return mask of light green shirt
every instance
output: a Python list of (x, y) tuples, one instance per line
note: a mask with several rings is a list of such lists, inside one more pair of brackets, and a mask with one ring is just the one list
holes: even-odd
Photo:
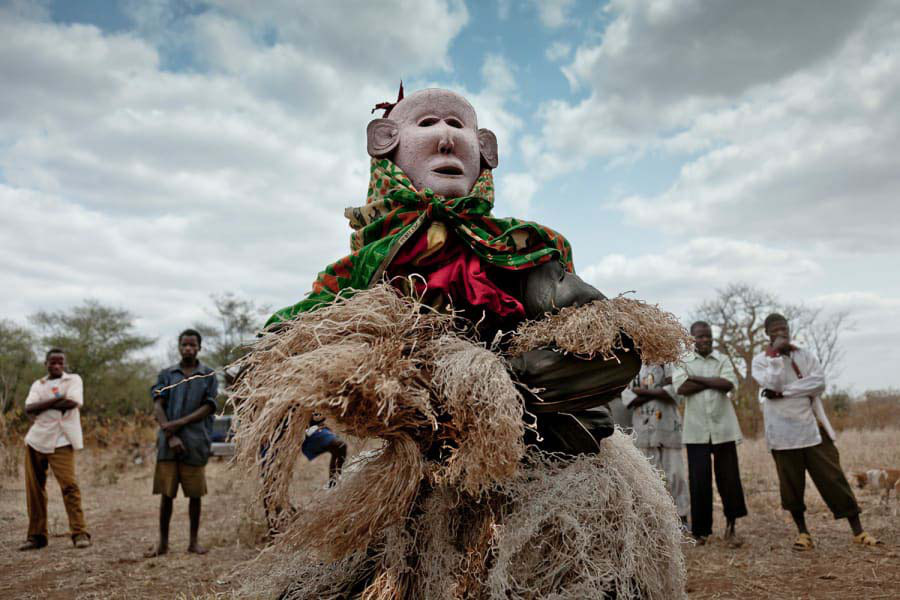
[[(732, 441), (740, 442), (742, 438), (736, 414), (728, 394), (717, 390), (706, 389), (691, 396), (678, 396), (679, 401), (684, 402), (683, 428), (682, 441), (686, 444), (723, 443)], [(737, 386), (737, 378), (727, 358), (714, 351), (705, 358), (694, 352), (687, 355), (682, 362), (677, 365), (673, 373), (673, 387), (676, 391), (690, 376), (713, 377), (722, 377)]]

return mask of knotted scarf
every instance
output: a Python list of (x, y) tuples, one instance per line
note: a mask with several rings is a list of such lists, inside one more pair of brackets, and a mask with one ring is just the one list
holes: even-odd
[(559, 260), (569, 272), (573, 271), (571, 246), (564, 237), (551, 229), (532, 222), (511, 218), (492, 217), (494, 190), (492, 172), (488, 169), (483, 170), (467, 196), (456, 198), (444, 198), (428, 188), (417, 191), (403, 171), (390, 160), (373, 158), (366, 205), (344, 210), (353, 231), (350, 242), (351, 254), (329, 265), (319, 273), (308, 296), (295, 304), (277, 311), (265, 325), (289, 320), (300, 313), (312, 310), (341, 296), (346, 296), (377, 283), (406, 242), (433, 222), (442, 222), (453, 236), (485, 262), (497, 267), (510, 270), (525, 270), (553, 259)]

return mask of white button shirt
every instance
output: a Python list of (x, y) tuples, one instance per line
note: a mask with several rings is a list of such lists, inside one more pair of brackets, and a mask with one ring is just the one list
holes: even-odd
[(36, 451), (46, 454), (53, 453), (57, 447), (70, 445), (76, 450), (83, 449), (83, 441), (79, 407), (83, 405), (83, 383), (81, 377), (76, 374), (64, 373), (60, 378), (52, 379), (45, 377), (34, 382), (25, 401), (26, 406), (54, 398), (66, 398), (77, 403), (78, 407), (63, 411), (55, 409), (46, 410), (37, 415), (25, 438), (25, 442)]
[[(678, 396), (679, 401), (684, 403), (683, 444), (718, 444), (730, 442), (740, 442), (742, 438), (738, 420), (729, 394), (718, 390), (706, 389), (689, 396)], [(673, 374), (673, 388), (677, 390), (692, 376), (724, 378), (736, 386), (737, 379), (729, 360), (714, 350), (706, 357), (691, 351), (675, 368)]]
[[(782, 393), (785, 398), (767, 399), (760, 394), (759, 400), (763, 408), (767, 446), (773, 450), (784, 450), (811, 447), (822, 442), (818, 424), (820, 423), (832, 440), (836, 439), (836, 435), (825, 413), (820, 397), (826, 387), (823, 368), (813, 354), (803, 349), (796, 349), (788, 356), (769, 357), (763, 352), (755, 356), (752, 363), (752, 375), (762, 388)], [(790, 362), (792, 358), (803, 376), (799, 378)]]

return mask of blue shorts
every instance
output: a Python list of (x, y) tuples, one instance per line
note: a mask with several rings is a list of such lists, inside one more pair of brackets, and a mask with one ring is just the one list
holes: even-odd
[(306, 436), (301, 448), (303, 454), (310, 461), (325, 452), (327, 447), (338, 438), (331, 430), (326, 427), (319, 427), (314, 433)]

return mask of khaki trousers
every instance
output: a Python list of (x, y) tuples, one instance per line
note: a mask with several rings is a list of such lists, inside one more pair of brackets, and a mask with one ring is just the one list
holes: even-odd
[(59, 483), (70, 526), (70, 533), (73, 538), (80, 534), (88, 534), (81, 504), (80, 490), (76, 480), (75, 469), (75, 452), (71, 446), (57, 447), (53, 453), (45, 454), (37, 451), (26, 444), (25, 471), (26, 497), (29, 521), (28, 539), (41, 538), (46, 542), (48, 534), (47, 525), (47, 501), (46, 482), (48, 465)]

